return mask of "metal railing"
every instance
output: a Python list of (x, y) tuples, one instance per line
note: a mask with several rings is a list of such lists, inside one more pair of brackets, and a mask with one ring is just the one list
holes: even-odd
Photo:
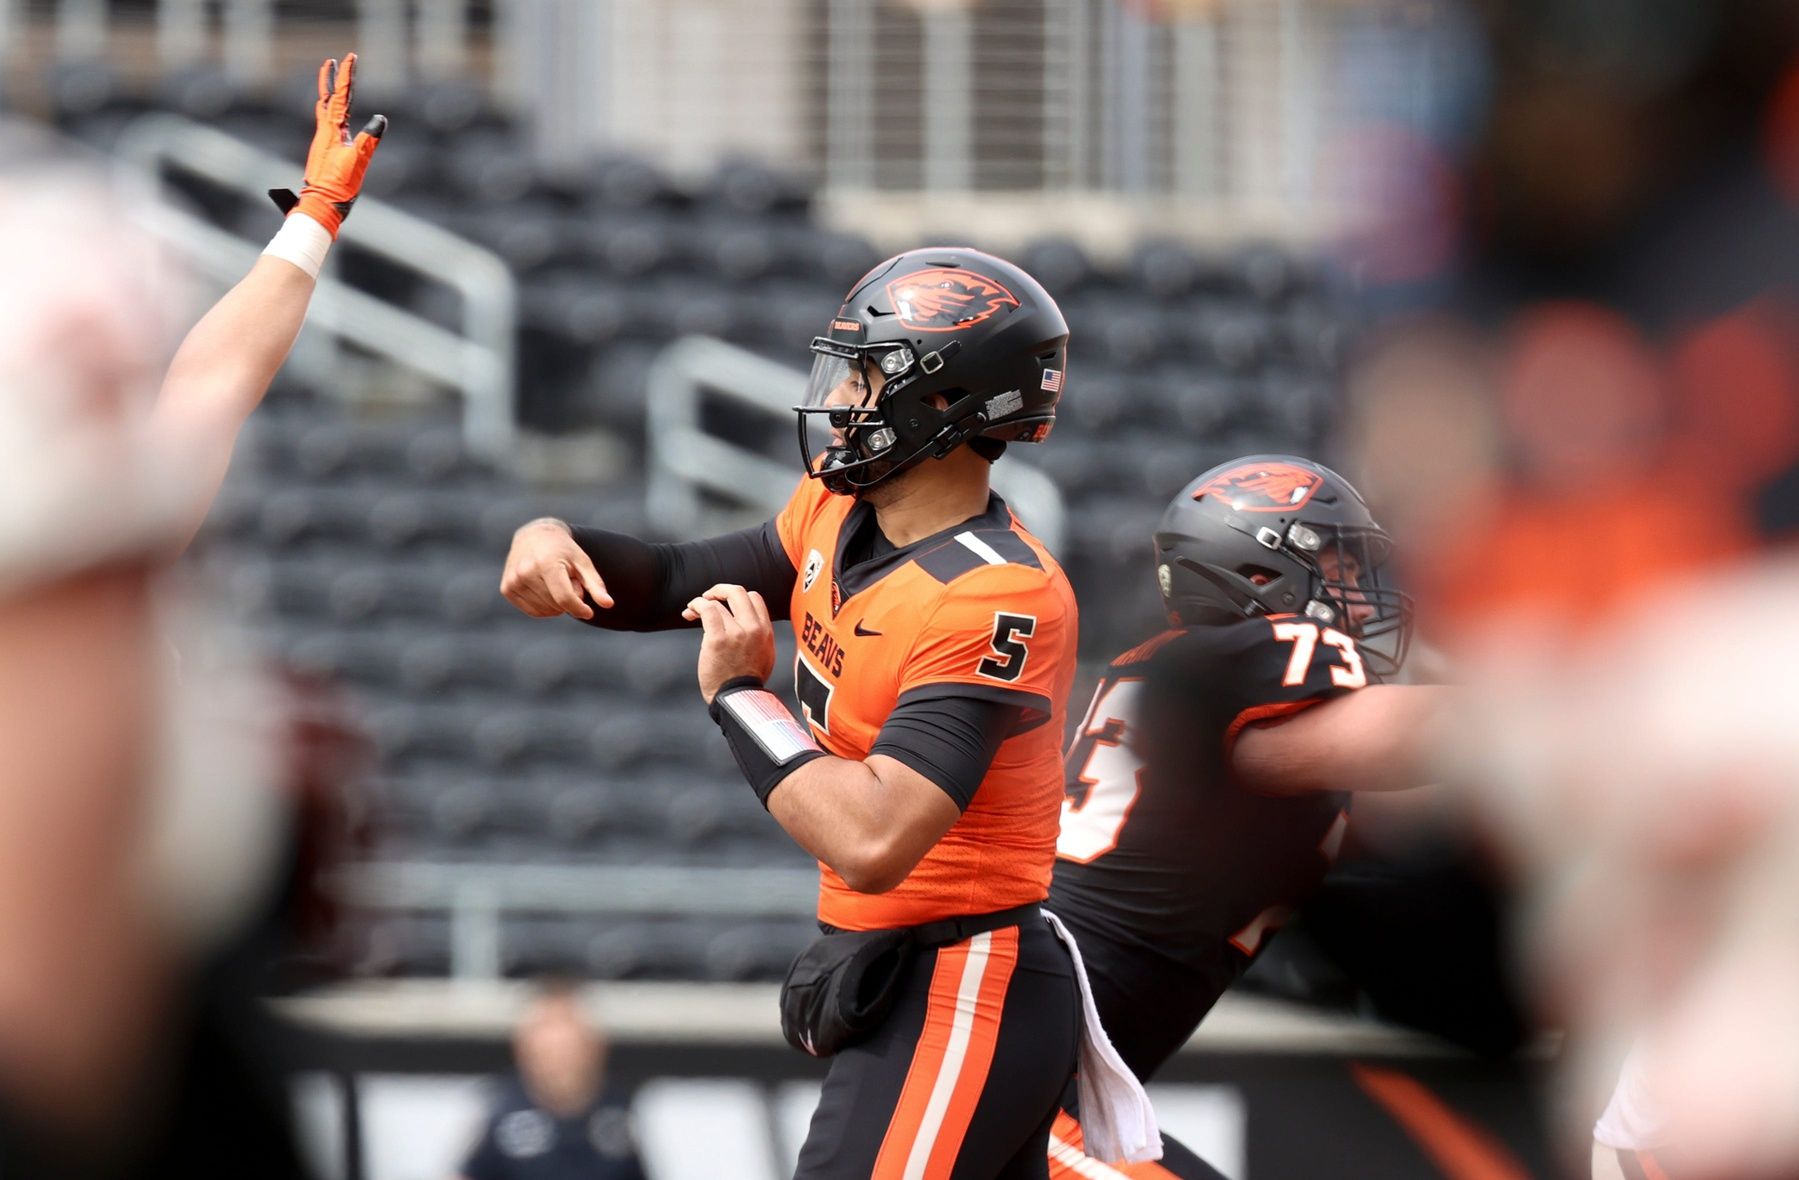
[(1331, 91), (1339, 16), (1314, 0), (1216, 0), (1207, 4), (1165, 5), (1108, 0), (984, 0), (979, 4), (866, 5), (858, 0), (828, 0), (823, 10), (827, 52), (820, 66), (823, 104), (821, 172), (829, 190), (921, 190), (936, 193), (1041, 191), (1107, 193), (1130, 198), (1158, 198), (1309, 223), (1322, 212), (1315, 164), (1354, 95)]
[[(472, 82), (523, 116), (542, 165), (573, 168), (606, 149), (642, 152), (677, 173), (705, 172), (722, 155), (745, 154), (816, 177), (847, 224), (877, 196), (981, 198), (973, 207), (1031, 208), (1034, 232), (1094, 232), (1091, 218), (1058, 218), (1058, 201), (1103, 198), (1163, 233), (1315, 235), (1341, 213), (1348, 194), (1326, 159), (1344, 133), (1386, 106), (1396, 61), (1421, 60), (1419, 38), (1453, 22), (1443, 0), (1158, 0), (669, 0), (321, 0), (303, 5), (264, 0), (158, 0), (153, 9), (101, 0), (0, 0), (0, 56), (18, 72), (38, 74), (45, 48), (55, 61), (132, 60), (148, 38), (163, 74), (216, 58), (229, 76), (252, 89), (300, 68), (326, 37), (355, 43), (368, 63), (367, 85), (406, 89), (419, 80)], [(931, 229), (958, 223), (962, 210), (935, 207)], [(1413, 87), (1423, 94), (1444, 84), (1421, 74)], [(1023, 203), (1028, 196), (1052, 198), (1040, 208)]]
[[(343, 230), (342, 239), (454, 291), (461, 302), (456, 330), (448, 329), (337, 279), (329, 258), (311, 304), (307, 323), (332, 347), (321, 351), (317, 338), (295, 352), (291, 364), (327, 389), (336, 388), (346, 350), (352, 345), (454, 390), (464, 402), (464, 430), (470, 449), (499, 463), (509, 459), (516, 431), (514, 357), (518, 296), (512, 272), (497, 255), (422, 219), (365, 196)], [(227, 231), (166, 199), (169, 174), (182, 171), (255, 202), (267, 201), (266, 189), (293, 184), (298, 166), (222, 133), (176, 116), (155, 113), (133, 123), (118, 140), (117, 152), (125, 183), (141, 187), (143, 199), (136, 202), (150, 228), (212, 280), (233, 284), (252, 266), (264, 242)]]
[[(0, 53), (6, 49), (8, 38), (29, 22), (48, 24), (53, 52), (60, 61), (81, 61), (105, 56), (114, 32), (149, 25), (158, 64), (165, 70), (181, 69), (212, 56), (216, 39), (218, 60), (229, 75), (244, 82), (263, 82), (277, 61), (280, 39), (297, 30), (333, 24), (353, 26), (355, 43), (364, 55), (380, 62), (386, 83), (399, 87), (411, 78), (438, 79), (462, 77), (492, 22), (494, 5), (486, 0), (311, 0), (305, 5), (266, 0), (157, 0), (153, 3), (122, 4), (107, 0), (0, 0)], [(516, 8), (543, 2), (526, 0)]]
[[(712, 395), (765, 414), (792, 429), (794, 408), (803, 397), (805, 374), (729, 344), (708, 337), (686, 337), (665, 348), (650, 371), (647, 390), (650, 460), (648, 507), (652, 519), (675, 532), (705, 529), (727, 523), (708, 506), (715, 499), (763, 513), (779, 509), (791, 495), (797, 478), (795, 453), (779, 459), (708, 430), (703, 415), (704, 400)], [(1053, 552), (1059, 550), (1065, 534), (1066, 512), (1059, 488), (1049, 476), (1019, 460), (1016, 449), (993, 467), (993, 485), (1032, 532)]]
[(337, 893), (349, 904), (388, 911), (415, 909), (447, 912), (450, 920), (450, 976), (459, 979), (494, 979), (501, 974), (501, 929), (504, 914), (519, 912), (592, 915), (750, 917), (810, 920), (818, 901), (818, 874), (811, 869), (635, 865), (622, 866), (466, 865), (419, 862), (368, 863), (344, 871), (337, 881)]

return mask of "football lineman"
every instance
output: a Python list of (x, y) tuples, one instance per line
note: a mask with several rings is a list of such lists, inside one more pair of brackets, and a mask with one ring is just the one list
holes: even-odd
[[(1101, 679), (1071, 745), (1050, 908), (1077, 934), (1102, 1022), (1128, 1067), (1146, 1079), (1187, 1041), (1206, 1014), (1325, 875), (1344, 836), (1352, 792), (1419, 786), (1428, 779), (1426, 740), (1444, 707), (1447, 689), (1386, 684), (1406, 657), (1411, 625), (1410, 599), (1387, 581), (1388, 539), (1354, 488), (1338, 474), (1305, 458), (1265, 454), (1225, 463), (1194, 480), (1167, 506), (1155, 535), (1156, 573), (1171, 628), (1114, 659)], [(1163, 1160), (1129, 1174), (1213, 1178), (1219, 1174), (1171, 1140)], [(1052, 1175), (1075, 1175), (1082, 1130), (1071, 1112), (1054, 1129)]]

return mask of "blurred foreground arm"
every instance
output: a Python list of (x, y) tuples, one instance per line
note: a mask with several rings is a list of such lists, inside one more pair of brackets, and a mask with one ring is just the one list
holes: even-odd
[(1374, 685), (1312, 705), (1275, 723), (1245, 725), (1232, 746), (1229, 761), (1233, 776), (1246, 787), (1265, 794), (1295, 794), (1326, 791), (1398, 790), (1425, 785), (1432, 776), (1430, 760), (1454, 690), (1438, 686)]
[(200, 471), (203, 493), (181, 538), (183, 548), (197, 530), (225, 475), (239, 431), (261, 400), (298, 336), (322, 261), (360, 190), (364, 173), (387, 123), (377, 114), (353, 140), (348, 129), (356, 55), (350, 54), (340, 67), (334, 58), (320, 70), (316, 127), (300, 195), (282, 190), (271, 194), (288, 217), (283, 227), (248, 274), (190, 330), (171, 363), (156, 408), (156, 429)]

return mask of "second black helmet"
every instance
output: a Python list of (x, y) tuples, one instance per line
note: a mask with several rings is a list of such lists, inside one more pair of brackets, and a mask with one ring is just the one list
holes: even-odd
[(1412, 599), (1387, 582), (1391, 543), (1355, 489), (1336, 472), (1310, 460), (1292, 455), (1254, 455), (1233, 460), (1201, 474), (1169, 502), (1155, 534), (1158, 585), (1172, 625), (1221, 622), (1243, 617), (1289, 614), (1303, 616), (1353, 635), (1376, 674), (1391, 676), (1403, 663), (1410, 640)]

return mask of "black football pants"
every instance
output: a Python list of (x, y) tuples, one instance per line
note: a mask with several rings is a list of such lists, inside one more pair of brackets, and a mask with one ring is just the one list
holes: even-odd
[(1080, 1003), (1070, 958), (1040, 916), (1021, 926), (1005, 927), (920, 954), (910, 968), (888, 1019), (874, 1036), (834, 1057), (795, 1172), (798, 1180), (1047, 1180), (1049, 1132), (1075, 1065), (1080, 1029)]

